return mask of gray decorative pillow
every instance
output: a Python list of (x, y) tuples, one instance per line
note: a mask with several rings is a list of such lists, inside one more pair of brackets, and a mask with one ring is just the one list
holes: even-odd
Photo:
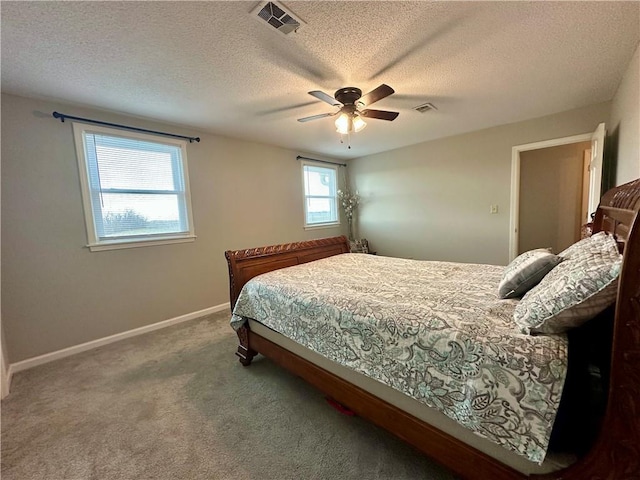
[(562, 258), (551, 253), (545, 249), (538, 249), (525, 252), (514, 259), (505, 269), (498, 288), (498, 294), (499, 298), (514, 298), (523, 296), (529, 290), (540, 282), (557, 264), (561, 262)]
[(367, 239), (357, 239), (355, 240), (351, 240), (350, 243), (350, 253), (369, 253), (369, 247)]
[(522, 333), (562, 333), (587, 321), (615, 302), (622, 257), (619, 253), (616, 241), (611, 236), (603, 235), (591, 242), (584, 242), (580, 248), (576, 249), (541, 280), (539, 284), (526, 293), (515, 309), (514, 319)]

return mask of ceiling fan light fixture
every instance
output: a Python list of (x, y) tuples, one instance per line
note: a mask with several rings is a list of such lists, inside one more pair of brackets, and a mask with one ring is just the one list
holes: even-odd
[(359, 132), (364, 129), (367, 125), (367, 123), (363, 120), (361, 116), (355, 116), (353, 119), (353, 127), (355, 132)]
[(341, 134), (347, 134), (353, 130), (353, 122), (349, 115), (343, 113), (335, 120), (336, 131)]
[(336, 130), (339, 133), (344, 135), (353, 132), (358, 132), (362, 130), (366, 127), (366, 123), (359, 115), (355, 115), (347, 113), (341, 113), (335, 122)]

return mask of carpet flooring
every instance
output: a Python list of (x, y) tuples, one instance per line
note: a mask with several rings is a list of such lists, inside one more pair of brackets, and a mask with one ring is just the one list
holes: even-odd
[(340, 480), (361, 479), (399, 480), (406, 479), (451, 480), (454, 476), (390, 434), (359, 418), (342, 415), (327, 404), (322, 394), (261, 356), (256, 357), (249, 368), (242, 367), (234, 355), (237, 343), (235, 334), (228, 324), (228, 311), (119, 342), (18, 373), (13, 378), (11, 393), (1, 404), (2, 433), (1, 474), (3, 480), (158, 479), (271, 479), (275, 480), (298, 479)]

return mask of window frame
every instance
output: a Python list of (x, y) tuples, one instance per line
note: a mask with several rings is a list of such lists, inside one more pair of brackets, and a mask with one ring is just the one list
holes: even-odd
[[(303, 225), (305, 230), (335, 227), (341, 225), (341, 217), (337, 192), (339, 189), (339, 184), (338, 165), (333, 166), (333, 165), (306, 160), (301, 160), (302, 189), (303, 203)], [(307, 201), (309, 197), (319, 197), (315, 195), (307, 195), (305, 172), (305, 167), (310, 166), (328, 169), (334, 171), (335, 185), (335, 196), (321, 197), (322, 198), (332, 198), (334, 202), (336, 214), (336, 221), (309, 223), (307, 221), (308, 216), (307, 205)]]
[[(125, 131), (115, 128), (97, 126), (73, 121), (73, 128), (78, 165), (84, 214), (88, 242), (86, 246), (92, 251), (98, 251), (192, 242), (196, 239), (193, 218), (186, 147), (188, 143), (184, 140), (149, 134)], [(102, 214), (95, 211), (89, 176), (90, 165), (86, 157), (86, 147), (85, 134), (97, 134), (114, 137), (144, 141), (180, 148), (180, 160), (184, 185), (184, 200), (178, 207), (181, 212), (181, 219), (187, 222), (188, 231), (177, 233), (165, 233), (124, 237), (110, 239), (100, 238), (95, 214)], [(173, 171), (174, 177), (177, 171)]]

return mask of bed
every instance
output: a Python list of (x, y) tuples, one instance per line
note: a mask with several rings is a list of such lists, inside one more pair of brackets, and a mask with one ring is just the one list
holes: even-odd
[[(615, 305), (603, 322), (612, 325), (605, 410), (596, 438), (580, 458), (545, 457), (567, 376), (568, 344), (565, 334), (515, 335), (510, 323), (519, 300), (495, 300), (495, 286), (504, 267), (420, 262), (350, 253), (347, 238), (339, 237), (226, 252), (229, 268), (231, 305), (235, 307), (232, 321), (239, 337), (238, 358), (247, 367), (258, 352), (301, 377), (345, 407), (398, 436), (465, 478), (509, 479), (528, 478), (569, 479), (640, 478), (640, 413), (635, 399), (640, 398), (640, 228), (637, 213), (640, 203), (640, 180), (612, 189), (602, 197), (592, 229), (595, 236), (611, 233), (623, 251)], [(472, 320), (481, 317), (491, 317), (493, 328)], [(345, 282), (339, 272), (345, 268), (348, 275), (363, 278)], [(366, 299), (385, 298), (377, 305), (354, 299)], [(430, 362), (428, 381), (424, 379), (426, 362)], [(395, 289), (404, 271), (403, 289)]]

